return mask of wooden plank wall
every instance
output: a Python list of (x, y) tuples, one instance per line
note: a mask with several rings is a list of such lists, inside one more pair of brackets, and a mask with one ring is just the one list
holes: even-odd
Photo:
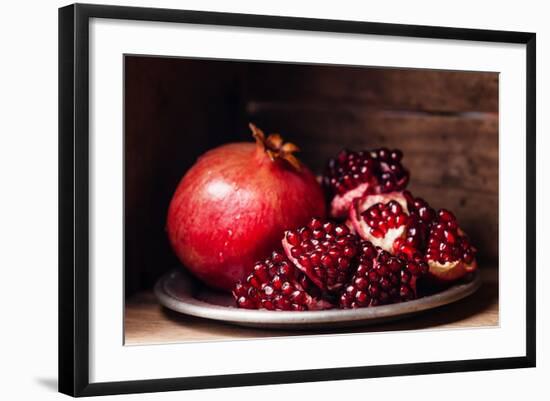
[(360, 149), (384, 146), (401, 148), (405, 155), (404, 162), (412, 172), (411, 190), (437, 207), (447, 207), (455, 212), (480, 250), (480, 258), (492, 263), (498, 259), (498, 73), (485, 73), (339, 67), (141, 57), (127, 57), (125, 67), (125, 277), (127, 296), (140, 289), (150, 288), (162, 273), (177, 264), (163, 232), (167, 207), (178, 180), (201, 153), (221, 143), (250, 138), (246, 123), (251, 120), (267, 131), (277, 131), (303, 148), (301, 158), (320, 173), (327, 159), (343, 148)]
[(390, 69), (382, 69), (299, 65), (259, 64), (248, 65), (246, 85), (247, 112), (251, 120), (263, 127), (281, 132), (304, 148), (302, 156), (316, 171), (322, 171), (325, 161), (344, 147), (357, 150), (383, 146), (403, 149), (404, 162), (411, 172), (411, 190), (418, 196), (424, 197), (436, 207), (445, 207), (454, 211), (473, 240), (479, 246), (480, 258), (492, 262), (498, 259), (498, 73), (493, 73)]
[(152, 287), (159, 276), (179, 263), (171, 250), (164, 228), (169, 201), (180, 179), (201, 153), (228, 141), (227, 132), (238, 132), (238, 127), (246, 126), (246, 121), (239, 121), (245, 106), (239, 96), (242, 86), (239, 78), (241, 67), (234, 64), (207, 63), (197, 60), (128, 56), (125, 60), (125, 283), (126, 296), (136, 291)]

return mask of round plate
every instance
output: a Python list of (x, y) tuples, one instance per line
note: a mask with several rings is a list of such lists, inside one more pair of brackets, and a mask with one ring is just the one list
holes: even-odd
[(441, 292), (415, 300), (395, 304), (364, 308), (342, 310), (338, 309), (315, 311), (291, 312), (282, 311), (250, 310), (237, 308), (231, 295), (206, 289), (182, 269), (178, 269), (166, 274), (156, 283), (154, 291), (160, 303), (165, 307), (184, 314), (250, 327), (296, 330), (319, 328), (347, 327), (379, 323), (402, 318), (460, 300), (475, 292), (481, 286), (481, 279), (477, 271), (469, 281), (459, 283)]

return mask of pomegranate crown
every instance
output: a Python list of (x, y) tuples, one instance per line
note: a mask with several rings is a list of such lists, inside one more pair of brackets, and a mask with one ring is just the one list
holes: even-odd
[(289, 142), (285, 142), (279, 133), (268, 134), (267, 138), (263, 131), (252, 123), (249, 124), (252, 134), (259, 148), (263, 150), (273, 162), (278, 159), (286, 160), (293, 168), (299, 171), (301, 168), (301, 163), (293, 154), (301, 150), (294, 144)]

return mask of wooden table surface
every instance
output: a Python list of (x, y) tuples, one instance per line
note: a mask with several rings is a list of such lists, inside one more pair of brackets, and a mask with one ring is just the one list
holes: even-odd
[(427, 329), (441, 329), (492, 326), (498, 325), (499, 308), (498, 303), (499, 296), (498, 289), (498, 270), (494, 268), (480, 269), (483, 283), (480, 289), (472, 295), (460, 301), (399, 321), (377, 325), (344, 329), (300, 331), (265, 330), (239, 327), (214, 321), (180, 314), (167, 309), (159, 305), (152, 291), (141, 292), (127, 300), (125, 311), (125, 345), (169, 343), (189, 341), (200, 341), (300, 335), (364, 332)]

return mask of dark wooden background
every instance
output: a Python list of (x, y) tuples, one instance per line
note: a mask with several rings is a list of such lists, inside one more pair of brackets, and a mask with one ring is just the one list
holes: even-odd
[(169, 246), (164, 229), (166, 213), (171, 196), (181, 177), (201, 153), (221, 143), (251, 139), (246, 123), (252, 121), (268, 132), (276, 131), (302, 148), (301, 159), (320, 173), (327, 159), (343, 148), (360, 149), (384, 146), (401, 148), (405, 155), (404, 162), (412, 174), (410, 188), (415, 195), (424, 197), (435, 207), (445, 207), (454, 211), (478, 248), (480, 261), (495, 266), (498, 258), (498, 74), (489, 72), (464, 72), (223, 61), (125, 56), (125, 272), (126, 296), (151, 287), (162, 273), (178, 264)]

